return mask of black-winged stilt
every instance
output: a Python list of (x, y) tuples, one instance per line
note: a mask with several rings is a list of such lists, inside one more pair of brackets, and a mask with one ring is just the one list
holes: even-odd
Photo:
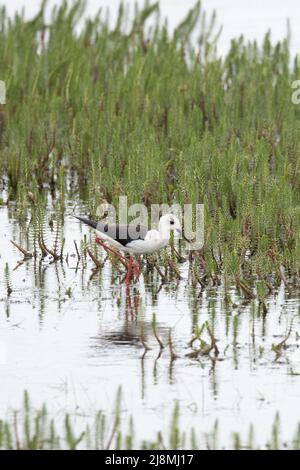
[[(182, 229), (178, 218), (172, 214), (167, 214), (160, 217), (158, 230), (148, 230), (146, 227), (139, 224), (135, 226), (133, 224), (127, 225), (110, 224), (105, 219), (98, 222), (83, 217), (73, 216), (78, 220), (95, 229), (97, 234), (96, 241), (102, 247), (118, 256), (128, 266), (125, 281), (129, 285), (133, 269), (137, 280), (140, 274), (138, 262), (134, 259), (133, 255), (148, 254), (158, 251), (166, 246), (169, 242), (171, 230), (181, 235)], [(130, 254), (129, 262), (117, 251), (110, 247)], [(111, 247), (107, 246), (106, 241)]]

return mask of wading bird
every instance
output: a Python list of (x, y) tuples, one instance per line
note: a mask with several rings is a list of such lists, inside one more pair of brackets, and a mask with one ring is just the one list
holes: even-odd
[[(96, 242), (106, 250), (112, 252), (127, 265), (127, 273), (125, 279), (126, 284), (130, 284), (133, 269), (137, 281), (139, 277), (140, 273), (139, 265), (133, 255), (148, 254), (155, 252), (163, 248), (169, 243), (171, 231), (175, 231), (179, 235), (183, 234), (181, 225), (177, 217), (172, 214), (167, 214), (160, 217), (158, 230), (148, 230), (145, 226), (132, 224), (126, 225), (111, 224), (104, 220), (97, 222), (83, 217), (75, 216), (74, 217), (85, 224), (95, 229), (97, 234), (96, 238)], [(129, 261), (119, 253), (119, 250), (124, 252), (130, 254)]]

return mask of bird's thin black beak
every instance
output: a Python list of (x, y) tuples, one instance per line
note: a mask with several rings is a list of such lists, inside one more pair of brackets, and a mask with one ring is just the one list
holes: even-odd
[(81, 217), (74, 215), (73, 216), (73, 217), (87, 225), (95, 229), (97, 228), (97, 222), (94, 221), (86, 218)]

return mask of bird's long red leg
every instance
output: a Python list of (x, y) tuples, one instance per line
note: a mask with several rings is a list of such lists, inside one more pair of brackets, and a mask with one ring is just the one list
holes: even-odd
[(127, 259), (123, 256), (117, 251), (112, 248), (111, 248), (104, 243), (99, 237), (96, 237), (96, 243), (98, 244), (105, 249), (105, 250), (110, 252), (118, 257), (122, 262), (125, 266), (126, 267), (128, 267), (128, 263)]
[(126, 286), (127, 285), (131, 284), (130, 283), (132, 272), (133, 261), (133, 257), (131, 255), (130, 257), (128, 267), (127, 273), (125, 279)]
[(132, 271), (132, 267), (134, 269), (135, 281), (136, 283), (140, 276), (140, 269), (139, 264), (131, 255), (129, 261), (117, 251), (112, 248), (111, 248), (105, 244), (101, 238), (97, 237), (96, 238), (96, 243), (98, 244), (105, 249), (105, 250), (110, 252), (118, 257), (126, 268), (127, 268), (127, 272), (126, 276), (125, 281), (127, 285), (130, 283)]
[(135, 258), (134, 263), (134, 267), (135, 281), (137, 282), (140, 276), (140, 269), (139, 264)]

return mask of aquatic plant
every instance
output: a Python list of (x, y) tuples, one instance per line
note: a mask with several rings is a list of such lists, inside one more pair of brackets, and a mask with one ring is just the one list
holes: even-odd
[[(115, 407), (111, 412), (99, 411), (89, 420), (90, 424), (84, 426), (80, 425), (80, 416), (66, 414), (58, 420), (48, 412), (45, 404), (39, 409), (34, 409), (30, 402), (29, 395), (25, 391), (22, 409), (18, 411), (11, 411), (12, 418), (5, 420), (0, 420), (0, 449), (19, 450), (26, 450), (67, 449), (71, 450), (82, 449), (116, 449), (170, 449), (174, 450), (181, 449), (211, 449), (227, 448), (218, 444), (219, 423), (216, 422), (211, 432), (200, 432), (193, 428), (189, 429), (182, 429), (180, 422), (180, 406), (176, 403), (171, 417), (169, 429), (167, 435), (163, 431), (158, 431), (152, 440), (138, 442), (135, 435), (133, 418), (129, 419), (128, 427), (122, 423), (121, 412), (121, 388), (117, 394)], [(295, 434), (288, 443), (280, 438), (280, 416), (276, 414), (270, 434), (270, 439), (261, 447), (274, 450), (283, 449), (300, 449), (300, 423), (297, 427)], [(232, 433), (232, 444), (228, 447), (236, 450), (247, 449), (255, 449), (259, 448), (255, 443), (255, 428), (250, 424), (248, 436), (245, 440), (239, 433)]]

